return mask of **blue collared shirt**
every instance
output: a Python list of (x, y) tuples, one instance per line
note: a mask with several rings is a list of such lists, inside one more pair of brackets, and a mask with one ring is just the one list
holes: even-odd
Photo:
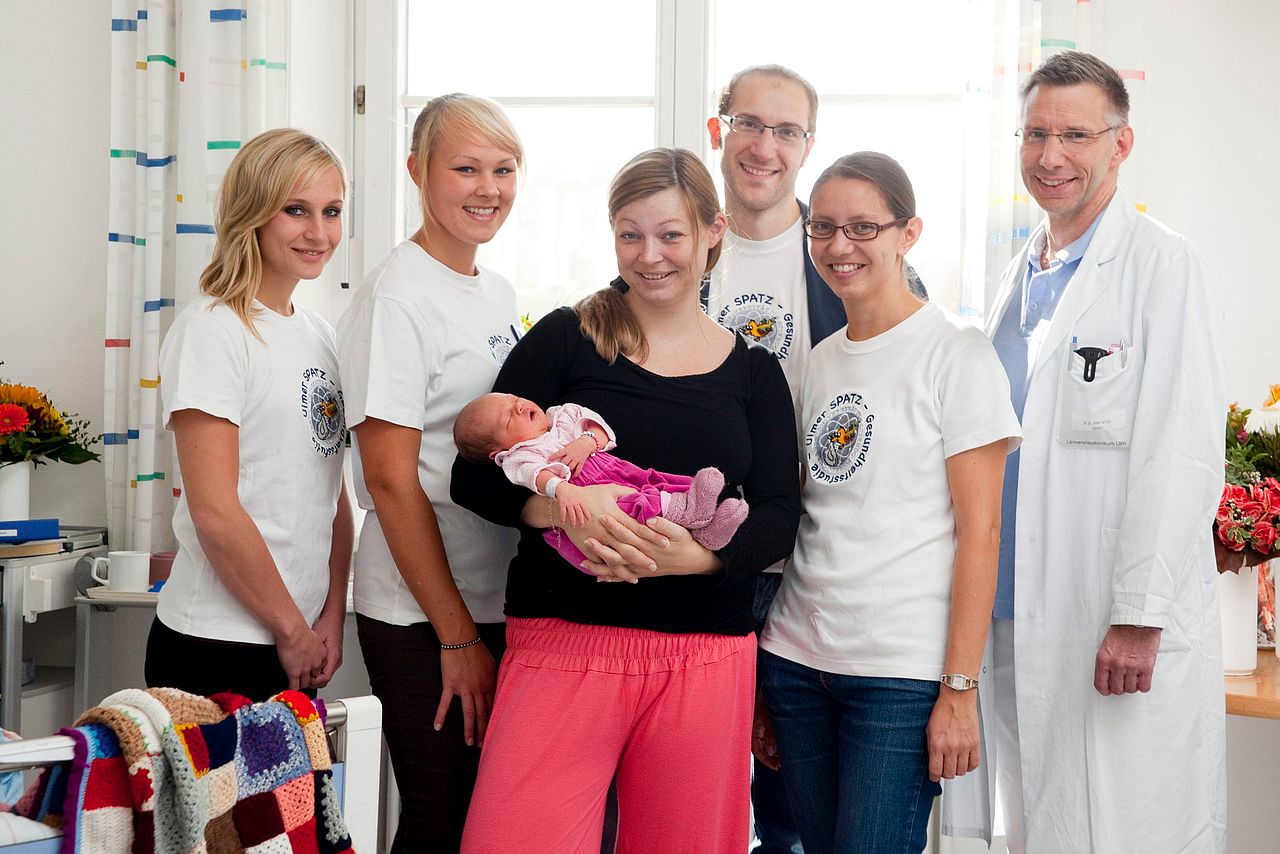
[[(1059, 302), (1091, 241), (1101, 217), (1101, 213), (1082, 236), (1053, 256), (1047, 269), (1041, 269), (1039, 247), (1033, 247), (1017, 290), (1013, 293), (992, 339), (994, 347), (1009, 377), (1011, 401), (1018, 418), (1022, 422), (1028, 387), (1028, 378)], [(1016, 450), (1006, 458), (1003, 487), (997, 588), (992, 615), (998, 619), (1013, 619), (1014, 597), (1014, 557), (1020, 452)]]

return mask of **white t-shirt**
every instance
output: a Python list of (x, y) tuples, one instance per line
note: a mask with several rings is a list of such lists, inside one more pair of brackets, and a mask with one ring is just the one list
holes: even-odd
[(799, 398), (804, 361), (811, 350), (804, 265), (802, 221), (798, 219), (791, 227), (775, 237), (761, 241), (750, 240), (727, 231), (721, 259), (713, 269), (708, 301), (708, 314), (723, 326), (737, 332), (749, 342), (767, 348), (779, 359), (795, 402)]
[[(316, 314), (295, 305), (293, 315), (284, 317), (256, 303), (255, 327), (263, 340), (259, 341), (231, 309), (202, 296), (186, 307), (173, 323), (160, 350), (161, 394), (166, 429), (174, 412), (192, 408), (237, 424), (239, 453), (238, 498), (264, 539), (284, 583), (309, 625), (318, 618), (328, 591), (332, 528), (341, 486), (344, 421), (334, 330)], [(198, 637), (263, 644), (275, 643), (274, 638), (223, 586), (200, 545), (183, 490), (175, 509), (173, 528), (179, 545), (170, 576), (160, 595), (156, 616), (170, 629)]]
[[(398, 245), (366, 278), (339, 323), (339, 348), (349, 424), (353, 429), (369, 416), (422, 431), (418, 477), (436, 515), (455, 582), (476, 623), (502, 623), (506, 573), (518, 539), (516, 530), (497, 526), (454, 504), (449, 494), (451, 468), (456, 454), (451, 428), (463, 405), (490, 390), (498, 370), (516, 341), (517, 314), (514, 287), (502, 277), (481, 267), (477, 276), (462, 275), (441, 264), (411, 240)], [(356, 612), (393, 625), (409, 625), (427, 620), (395, 565), (363, 478), (358, 436), (354, 437), (356, 494), (361, 507), (369, 511), (362, 528), (355, 560), (354, 595)]]
[(851, 342), (842, 330), (817, 345), (808, 361), (798, 420), (806, 475), (797, 545), (762, 637), (762, 646), (770, 652), (820, 670), (847, 675), (937, 680), (944, 664), (956, 535), (945, 460), (956, 454), (1010, 437), (1009, 451), (1017, 446), (1020, 429), (1010, 403), (1008, 381), (992, 346), (982, 331), (930, 302), (891, 329), (867, 341)]

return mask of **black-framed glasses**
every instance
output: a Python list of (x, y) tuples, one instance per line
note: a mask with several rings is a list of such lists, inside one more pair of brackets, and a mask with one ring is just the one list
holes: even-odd
[(806, 219), (803, 226), (805, 234), (811, 238), (820, 240), (832, 238), (838, 230), (843, 232), (846, 238), (853, 241), (863, 241), (875, 239), (882, 230), (903, 225), (909, 222), (910, 217), (902, 217), (885, 224), (878, 224), (870, 222), (853, 222), (838, 226), (832, 223), (823, 221)]
[(1047, 132), (1043, 130), (1023, 128), (1015, 132), (1015, 136), (1020, 137), (1023, 147), (1041, 147), (1045, 145), (1050, 137), (1057, 137), (1062, 144), (1067, 147), (1088, 145), (1098, 137), (1106, 133), (1120, 129), (1123, 125), (1108, 127), (1096, 132), (1091, 132), (1080, 130), (1069, 130), (1058, 133)]
[(771, 130), (776, 141), (791, 144), (798, 144), (814, 136), (813, 131), (808, 131), (794, 124), (784, 124), (776, 126), (767, 125), (757, 120), (738, 116), (720, 115), (719, 120), (728, 125), (730, 132), (753, 137), (762, 137), (766, 129)]

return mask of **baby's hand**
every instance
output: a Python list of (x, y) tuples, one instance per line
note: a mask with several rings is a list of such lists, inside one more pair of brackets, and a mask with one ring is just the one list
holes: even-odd
[(589, 435), (584, 435), (570, 442), (549, 457), (549, 462), (561, 462), (570, 469), (570, 478), (578, 475), (586, 459), (596, 452), (597, 448), (596, 440)]
[(576, 528), (585, 525), (590, 519), (590, 513), (582, 499), (579, 488), (564, 481), (556, 487), (556, 500), (560, 508), (560, 519), (562, 527), (568, 526)]

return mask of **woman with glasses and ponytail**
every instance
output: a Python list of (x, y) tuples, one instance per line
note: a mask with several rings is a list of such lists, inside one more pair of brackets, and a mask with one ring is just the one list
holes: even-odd
[(905, 257), (922, 233), (911, 182), (897, 162), (881, 153), (861, 152), (837, 159), (815, 182), (804, 228), (816, 269), (844, 305), (848, 326), (816, 345), (808, 360), (798, 414), (804, 480), (799, 538), (762, 636), (762, 681), (767, 709), (759, 711), (752, 750), (765, 763), (781, 767), (806, 854), (921, 851), (938, 782), (978, 767), (979, 731), (976, 690), (995, 588), (1003, 459), (1017, 445), (1020, 429), (1010, 404), (1007, 377), (983, 331), (911, 292), (904, 271)]

